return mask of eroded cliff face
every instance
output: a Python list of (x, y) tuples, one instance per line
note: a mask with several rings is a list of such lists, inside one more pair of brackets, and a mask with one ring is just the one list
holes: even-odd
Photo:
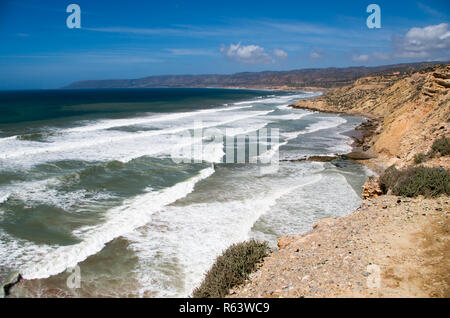
[[(386, 164), (396, 164), (401, 166), (413, 160), (415, 154), (429, 151), (434, 140), (444, 135), (448, 137), (449, 131), (450, 107), (450, 64), (409, 75), (403, 75), (393, 74), (389, 76), (374, 76), (362, 78), (356, 81), (352, 85), (337, 89), (330, 93), (315, 99), (298, 102), (294, 107), (362, 115), (379, 120), (379, 127), (368, 143), (371, 152), (381, 157)], [(448, 165), (448, 161), (440, 164)]]
[[(299, 235), (281, 237), (278, 241), (279, 249), (271, 254), (246, 284), (231, 291), (231, 297), (450, 297), (449, 267), (450, 263), (449, 198), (444, 195), (433, 199), (400, 197), (384, 194), (376, 178), (371, 178), (365, 184), (362, 195), (364, 202), (361, 207), (344, 217), (333, 219), (324, 219), (315, 224), (310, 232)], [(362, 115), (372, 119), (378, 126), (369, 125), (370, 132), (362, 142), (361, 149), (377, 157), (362, 161), (367, 166), (378, 173), (394, 163), (399, 167), (411, 165), (415, 154), (429, 152), (435, 139), (449, 135), (450, 99), (450, 65), (446, 65), (409, 75), (376, 76), (361, 78), (352, 84), (311, 100), (300, 101), (293, 107), (330, 112), (339, 112)], [(426, 166), (439, 166), (450, 169), (449, 156), (439, 156), (426, 161)]]

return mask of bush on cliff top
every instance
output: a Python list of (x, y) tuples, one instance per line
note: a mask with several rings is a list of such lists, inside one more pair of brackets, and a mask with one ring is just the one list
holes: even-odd
[(435, 157), (438, 153), (442, 156), (446, 156), (450, 155), (450, 138), (447, 138), (443, 136), (443, 137), (434, 141), (431, 151), (427, 153), (417, 153), (414, 157), (414, 162), (415, 164), (419, 164), (424, 162), (429, 159)]
[(450, 155), (450, 138), (442, 137), (443, 138), (438, 139), (433, 143), (432, 147), (432, 151), (434, 154), (439, 152), (442, 156), (446, 156)]
[(412, 167), (402, 170), (398, 170), (393, 166), (388, 168), (380, 178), (380, 186), (384, 193), (387, 193), (390, 189), (394, 195), (409, 197), (415, 197), (419, 195), (422, 195), (426, 197), (435, 197), (442, 194), (450, 195), (450, 171), (442, 168)]
[(231, 246), (220, 256), (216, 260), (212, 267), (207, 273), (201, 285), (193, 291), (193, 298), (221, 298), (227, 295), (230, 289), (245, 282), (251, 272), (256, 271), (256, 266), (267, 256), (270, 250), (266, 242), (263, 243), (252, 240), (251, 241), (235, 244)]
[(414, 156), (414, 163), (417, 164), (423, 163), (427, 158), (427, 154), (423, 153), (419, 153)]

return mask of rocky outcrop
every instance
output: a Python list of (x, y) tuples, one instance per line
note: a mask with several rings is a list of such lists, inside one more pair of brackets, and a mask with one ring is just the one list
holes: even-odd
[(8, 296), (11, 288), (15, 285), (19, 283), (22, 279), (22, 277), (20, 273), (18, 272), (14, 272), (10, 274), (4, 282), (2, 282), (0, 290), (0, 298)]
[(293, 159), (280, 160), (280, 161), (299, 162), (307, 161), (318, 162), (330, 162), (339, 158), (341, 156), (337, 156), (337, 155), (335, 156), (312, 156), (303, 158)]
[(379, 184), (378, 178), (370, 177), (363, 186), (362, 195), (362, 199), (365, 200), (369, 199), (376, 198), (384, 194)]
[(383, 162), (396, 163), (401, 166), (412, 162), (415, 154), (429, 151), (434, 140), (449, 134), (450, 102), (449, 85), (450, 65), (442, 65), (423, 72), (418, 72), (411, 75), (374, 76), (358, 79), (351, 85), (337, 89), (332, 92), (314, 99), (299, 101), (294, 107), (306, 109), (360, 115), (377, 120), (377, 125), (373, 127), (371, 134), (363, 142), (364, 150), (370, 150), (374, 155), (384, 157), (383, 160), (373, 160), (377, 165)]
[[(376, 177), (371, 177), (364, 185), (362, 195), (364, 202), (362, 206), (346, 217), (320, 220), (309, 233), (296, 236), (283, 237), (278, 240), (279, 250), (271, 254), (247, 284), (232, 291), (230, 297), (450, 297), (450, 282), (448, 273), (450, 269), (449, 201), (447, 196), (430, 199), (419, 198), (409, 199), (383, 194)], [(429, 151), (434, 140), (448, 134), (450, 114), (449, 87), (450, 65), (443, 65), (407, 76), (399, 74), (367, 77), (357, 80), (351, 85), (333, 91), (316, 99), (299, 101), (294, 107), (318, 111), (362, 115), (374, 120), (368, 132), (356, 138), (362, 151), (358, 154), (348, 154), (356, 160), (367, 159), (362, 162), (378, 174), (393, 163), (400, 167), (411, 164), (415, 154)], [(448, 157), (440, 157), (425, 162), (427, 166), (439, 166), (450, 169)]]
[(294, 236), (281, 236), (277, 241), (277, 245), (279, 249), (283, 249), (287, 247), (287, 246), (293, 242), (294, 242), (295, 238)]

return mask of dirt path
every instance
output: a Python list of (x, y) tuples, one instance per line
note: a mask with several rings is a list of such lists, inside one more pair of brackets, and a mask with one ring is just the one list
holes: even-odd
[(334, 219), (326, 219), (317, 223), (309, 233), (293, 237), (284, 237), (279, 240), (280, 249), (267, 258), (257, 273), (253, 274), (250, 282), (231, 292), (231, 297), (450, 297), (450, 248), (449, 219), (450, 213), (449, 198), (444, 196), (437, 199), (404, 199), (393, 196), (383, 196), (365, 202), (363, 206), (346, 217)]

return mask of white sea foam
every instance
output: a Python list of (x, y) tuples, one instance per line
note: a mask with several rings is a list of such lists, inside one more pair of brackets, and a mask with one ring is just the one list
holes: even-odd
[(5, 142), (11, 141), (17, 139), (17, 136), (12, 136), (8, 137), (0, 138), (0, 143)]
[(301, 114), (293, 113), (289, 113), (291, 114), (278, 115), (268, 116), (266, 117), (270, 119), (281, 120), (298, 120), (306, 116), (310, 115), (310, 113), (299, 113)]
[(214, 173), (214, 169), (211, 167), (203, 170), (196, 176), (165, 189), (155, 192), (150, 192), (127, 201), (121, 206), (114, 208), (107, 212), (107, 219), (101, 226), (87, 228), (85, 233), (83, 230), (77, 232), (81, 237), (83, 242), (73, 245), (60, 247), (44, 256), (42, 260), (32, 265), (28, 264), (21, 268), (20, 271), (25, 279), (31, 279), (46, 278), (62, 272), (68, 268), (74, 266), (88, 257), (99, 252), (104, 248), (105, 244), (118, 237), (124, 235), (149, 222), (153, 213), (161, 209), (165, 206), (185, 196), (189, 193), (193, 191), (195, 184), (199, 181), (208, 177)]
[(7, 194), (0, 193), (0, 204), (1, 204), (7, 201), (10, 195), (10, 193), (5, 193)]
[(304, 134), (311, 133), (326, 129), (334, 128), (346, 123), (348, 121), (344, 118), (340, 117), (331, 117), (319, 121), (308, 126), (304, 131), (300, 132), (300, 134)]
[(13, 237), (9, 235), (3, 231), (0, 231), (0, 264), (3, 268), (17, 270), (21, 266), (25, 264), (31, 264), (38, 261), (45, 255), (49, 253), (54, 250), (55, 246), (47, 245), (37, 245), (33, 243), (23, 239)]
[(98, 130), (103, 130), (107, 129), (120, 127), (140, 125), (168, 121), (172, 121), (181, 119), (189, 117), (226, 111), (231, 111), (241, 109), (250, 108), (250, 106), (242, 107), (232, 107), (218, 108), (208, 109), (190, 112), (175, 113), (166, 115), (157, 115), (147, 116), (143, 118), (138, 117), (138, 118), (121, 119), (109, 120), (105, 120), (99, 121), (93, 124), (89, 124), (84, 126), (76, 127), (65, 130), (65, 132), (86, 132)]
[[(164, 232), (156, 231), (151, 227), (145, 227), (137, 231), (131, 232), (125, 236), (131, 243), (131, 248), (137, 253), (142, 267), (137, 274), (141, 285), (140, 296), (156, 292), (158, 297), (187, 297), (201, 281), (205, 272), (209, 269), (217, 256), (225, 249), (232, 244), (246, 240), (250, 237), (252, 227), (259, 218), (270, 210), (277, 202), (279, 198), (297, 189), (319, 181), (322, 177), (318, 174), (304, 179), (296, 184), (292, 184), (277, 188), (274, 184), (272, 189), (264, 194), (249, 194), (247, 199), (224, 202), (197, 203), (186, 206), (169, 206), (155, 216), (155, 223), (161, 223), (168, 228)], [(183, 287), (177, 290), (165, 288), (159, 288), (158, 285), (165, 285), (160, 281), (168, 278), (147, 265), (158, 254), (168, 257), (173, 254), (182, 270), (183, 280)]]
[(344, 154), (352, 151), (353, 148), (352, 147), (353, 140), (350, 138), (343, 138), (340, 142), (328, 147), (328, 151), (327, 155), (334, 154)]
[[(42, 278), (57, 274), (102, 250), (106, 243), (120, 236), (126, 237), (131, 243), (130, 247), (136, 252), (140, 268), (133, 268), (133, 273), (141, 285), (135, 288), (141, 296), (188, 296), (200, 282), (205, 272), (220, 253), (231, 244), (245, 240), (255, 235), (251, 229), (262, 216), (281, 214), (286, 210), (298, 211), (302, 203), (309, 203), (298, 213), (306, 213), (289, 219), (285, 223), (293, 228), (299, 223), (312, 220), (309, 211), (319, 206), (336, 214), (349, 212), (359, 199), (356, 194), (346, 201), (349, 184), (340, 186), (345, 178), (329, 178), (315, 168), (324, 164), (308, 163), (296, 166), (291, 172), (281, 176), (287, 163), (282, 163), (283, 167), (281, 172), (268, 181), (263, 177), (243, 180), (243, 169), (232, 182), (244, 199), (227, 199), (229, 190), (201, 194), (197, 192), (193, 197), (204, 195), (205, 199), (189, 204), (190, 197), (175, 204), (171, 204), (192, 192), (196, 183), (214, 173), (214, 168), (205, 169), (197, 176), (166, 189), (147, 193), (125, 201), (121, 206), (108, 210), (101, 225), (85, 227), (72, 233), (83, 241), (77, 245), (67, 246), (38, 245), (0, 233), (0, 266), (20, 267), (25, 279)], [(181, 133), (193, 128), (191, 115), (204, 120), (203, 128), (226, 128), (229, 136), (248, 133), (262, 128), (272, 122), (281, 121), (281, 127), (290, 126), (288, 120), (297, 120), (309, 115), (319, 120), (300, 131), (290, 132), (281, 131), (282, 143), (275, 145), (265, 155), (271, 158), (279, 148), (302, 134), (319, 132), (345, 123), (345, 119), (340, 117), (327, 117), (288, 108), (290, 101), (311, 96), (315, 94), (301, 94), (279, 97), (274, 95), (252, 101), (236, 103), (234, 108), (228, 107), (217, 113), (217, 109), (157, 116), (88, 122), (87, 125), (57, 131), (61, 133), (49, 137), (46, 143), (18, 140), (14, 136), (1, 144), (4, 154), (0, 154), (0, 166), (7, 163), (32, 164), (54, 160), (73, 159), (102, 161), (117, 160), (128, 161), (147, 154), (156, 157), (166, 157), (175, 143), (190, 145), (203, 141), (210, 146), (201, 159), (216, 163), (223, 155), (223, 143), (200, 139), (187, 138)], [(54, 193), (51, 182), (34, 185), (23, 184), (22, 190), (6, 191), (5, 195), (21, 196), (28, 201), (46, 202), (66, 209), (84, 196), (83, 191), (75, 191), (72, 197)], [(129, 126), (140, 126), (148, 128), (159, 130), (130, 132), (106, 129)], [(294, 174), (303, 167), (308, 170), (305, 176), (288, 182), (281, 181)], [(269, 187), (266, 191), (251, 191), (253, 185), (266, 182)], [(329, 200), (318, 200), (317, 193), (327, 193), (334, 190)], [(163, 281), (168, 280), (180, 280), (178, 288), (173, 288)], [(154, 231), (153, 224), (161, 224), (163, 231)], [(162, 261), (160, 269), (147, 264)], [(276, 109), (283, 110), (279, 116), (270, 113)], [(283, 228), (283, 219), (272, 223)], [(285, 210), (279, 209), (284, 204), (291, 205)], [(245, 111), (252, 106), (259, 111)], [(4, 194), (0, 193), (0, 204)]]
[[(203, 142), (202, 137), (197, 139), (193, 139), (187, 142), (183, 143), (177, 143), (170, 147), (167, 152), (163, 152), (158, 156), (164, 158), (169, 156), (170, 153), (170, 158), (176, 162), (200, 162), (205, 161), (211, 163), (218, 163), (222, 162), (222, 158), (225, 154), (223, 150), (223, 141), (220, 140), (207, 143)], [(191, 148), (195, 148), (194, 152)]]
[[(167, 157), (169, 153), (171, 158), (176, 160), (183, 161), (182, 159), (194, 160), (197, 161), (204, 161), (214, 163), (221, 163), (224, 155), (224, 141), (226, 137), (232, 137), (240, 135), (246, 135), (261, 129), (272, 122), (264, 118), (264, 120), (254, 120), (250, 123), (233, 123), (233, 126), (229, 127), (228, 125), (216, 132), (212, 131), (215, 140), (210, 140), (212, 136), (208, 136), (208, 132), (206, 129), (204, 138), (187, 138), (187, 142), (182, 136), (173, 135), (172, 138), (171, 146), (158, 154), (158, 157)], [(198, 151), (196, 152), (191, 151), (192, 146), (197, 147)], [(177, 145), (174, 148), (173, 145)]]
[[(333, 117), (328, 119), (319, 121), (319, 122), (310, 125), (304, 130), (297, 131), (291, 132), (283, 132), (280, 136), (284, 137), (284, 141), (276, 144), (271, 144), (271, 148), (265, 152), (259, 155), (258, 158), (265, 162), (270, 161), (273, 156), (276, 155), (280, 148), (288, 143), (289, 141), (294, 139), (303, 134), (306, 134), (316, 132), (320, 130), (333, 128), (343, 124), (347, 122), (344, 118), (338, 117)], [(304, 115), (309, 115), (307, 114), (301, 114)]]
[[(91, 191), (84, 189), (73, 191), (60, 191), (57, 189), (61, 184), (61, 180), (55, 177), (45, 179), (29, 181), (16, 182), (6, 186), (4, 188), (0, 195), (0, 204), (4, 202), (9, 198), (18, 199), (26, 203), (29, 208), (33, 207), (36, 204), (46, 204), (70, 211), (75, 207), (79, 208), (80, 203), (88, 204), (90, 203), (94, 204), (102, 200), (106, 200), (112, 198), (112, 195), (103, 191)], [(6, 196), (2, 192), (6, 191)]]
[(278, 109), (283, 110), (289, 110), (291, 109), (289, 105), (290, 104), (286, 104), (286, 105), (277, 106)]
[(300, 93), (302, 94), (289, 95), (279, 96), (275, 96), (273, 95), (267, 98), (256, 99), (254, 100), (234, 103), (234, 105), (242, 105), (261, 104), (265, 103), (270, 104), (285, 103), (289, 101), (296, 101), (300, 99), (309, 98), (314, 96), (318, 96), (317, 93)]
[[(269, 241), (272, 245), (276, 245), (277, 238), (284, 235), (297, 234), (305, 233), (310, 230), (314, 223), (323, 218), (332, 218), (344, 216), (351, 212), (361, 204), (361, 198), (340, 171), (336, 169), (334, 173), (327, 169), (328, 173), (321, 174), (323, 178), (315, 183), (298, 189), (287, 198), (282, 198), (278, 201), (276, 206), (272, 207), (271, 212), (261, 217), (255, 225), (252, 232), (252, 237), (258, 240)], [(326, 198), (319, 195), (326, 194)], [(313, 163), (305, 163), (305, 165), (309, 165)]]
[[(8, 147), (0, 157), (0, 162), (13, 159), (20, 158), (19, 161), (12, 161), (11, 164), (17, 164), (22, 159), (29, 163), (35, 164), (41, 161), (37, 155), (42, 155), (45, 161), (50, 160), (82, 158), (82, 160), (99, 160), (99, 158), (106, 157), (113, 160), (122, 158), (125, 153), (123, 149), (135, 149), (135, 150), (146, 149), (145, 154), (149, 155), (159, 153), (167, 148), (167, 144), (164, 145), (160, 142), (152, 143), (145, 139), (156, 136), (176, 134), (185, 131), (195, 129), (203, 129), (226, 125), (238, 121), (268, 114), (273, 110), (267, 111), (256, 111), (240, 112), (228, 117), (221, 121), (206, 122), (201, 125), (195, 125), (168, 128), (154, 131), (149, 131), (129, 133), (123, 132), (108, 132), (106, 135), (102, 133), (97, 135), (77, 136), (70, 138), (66, 136), (57, 139), (49, 146), (42, 146), (43, 143), (27, 142), (21, 147), (22, 144)], [(86, 152), (86, 148), (92, 148), (93, 159)], [(104, 156), (108, 153), (108, 149), (112, 149), (112, 156)], [(103, 148), (104, 152), (99, 152), (99, 147)], [(135, 146), (141, 142), (140, 148)], [(127, 148), (127, 144), (134, 146)], [(165, 148), (158, 148), (158, 144), (160, 146)], [(56, 153), (53, 157), (51, 153)]]

